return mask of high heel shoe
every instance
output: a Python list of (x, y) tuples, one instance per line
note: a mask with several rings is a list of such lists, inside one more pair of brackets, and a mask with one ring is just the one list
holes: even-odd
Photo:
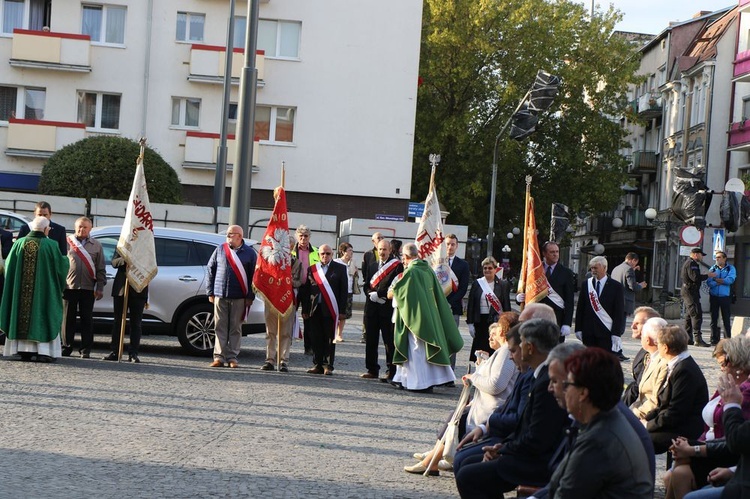
[[(410, 466), (405, 466), (404, 469), (405, 472), (415, 474), (424, 474), (427, 469), (427, 467), (420, 462), (414, 465)], [(428, 472), (428, 476), (439, 476), (439, 470), (431, 470)]]
[(134, 353), (133, 354), (129, 354), (128, 359), (129, 362), (140, 363), (140, 358), (139, 360), (138, 354)]

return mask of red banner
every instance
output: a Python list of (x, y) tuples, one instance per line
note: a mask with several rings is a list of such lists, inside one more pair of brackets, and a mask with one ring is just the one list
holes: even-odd
[(518, 293), (525, 293), (525, 304), (539, 302), (548, 295), (548, 286), (538, 245), (537, 232), (534, 209), (534, 199), (527, 195), (527, 200), (524, 235), (524, 255), (518, 289)]
[(279, 187), (276, 191), (277, 196), (273, 212), (266, 231), (262, 239), (258, 258), (253, 278), (253, 286), (256, 293), (264, 298), (265, 306), (271, 308), (283, 318), (294, 311), (294, 297), (291, 273), (291, 241), (288, 224), (286, 196), (283, 188)]

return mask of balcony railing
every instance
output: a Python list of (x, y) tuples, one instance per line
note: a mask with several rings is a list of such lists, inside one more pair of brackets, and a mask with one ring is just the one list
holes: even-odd
[[(187, 80), (208, 83), (223, 83), (226, 55), (226, 48), (222, 46), (217, 46), (194, 44), (191, 46), (190, 61), (190, 73)], [(233, 51), (232, 64), (232, 84), (238, 84), (244, 63), (244, 49), (236, 47)], [(258, 87), (264, 86), (264, 68), (265, 58), (263, 50), (257, 50), (255, 62), (258, 73)]]
[(733, 75), (734, 81), (741, 82), (745, 82), (750, 81), (750, 49), (742, 52), (737, 53), (734, 62), (734, 66)]
[(37, 120), (29, 120), (10, 118), (8, 130), (6, 155), (11, 156), (45, 158), (49, 157), (60, 148), (85, 138), (85, 124), (77, 123)]
[(654, 173), (657, 171), (658, 159), (656, 152), (652, 151), (635, 151), (633, 154), (632, 173)]
[(80, 72), (91, 72), (90, 57), (90, 37), (87, 35), (15, 29), (13, 33), (10, 66)]
[(638, 113), (639, 117), (649, 119), (657, 117), (662, 114), (662, 98), (660, 93), (647, 93), (638, 97)]
[[(192, 131), (187, 131), (185, 141), (185, 156), (183, 164), (184, 167), (200, 169), (215, 169), (217, 164), (218, 148), (220, 140), (220, 135), (216, 133), (211, 133)], [(227, 142), (227, 154), (228, 170), (232, 170), (230, 165), (234, 163), (236, 156), (237, 149), (235, 135), (229, 135)], [(258, 172), (260, 147), (257, 139), (253, 144), (253, 171)]]
[(729, 131), (729, 149), (735, 151), (745, 151), (750, 150), (750, 120), (740, 121), (742, 122), (731, 123)]

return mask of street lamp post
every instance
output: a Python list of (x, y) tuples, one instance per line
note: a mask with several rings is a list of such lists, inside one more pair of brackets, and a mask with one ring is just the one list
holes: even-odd
[(671, 211), (667, 211), (665, 219), (661, 220), (657, 218), (658, 214), (657, 210), (653, 208), (648, 208), (644, 214), (646, 218), (650, 222), (653, 227), (663, 229), (666, 231), (665, 237), (666, 247), (662, 283), (662, 287), (659, 298), (659, 306), (662, 317), (666, 317), (666, 304), (669, 297), (668, 287), (669, 279), (670, 253), (670, 242), (672, 230), (676, 223), (671, 219), (672, 215)]

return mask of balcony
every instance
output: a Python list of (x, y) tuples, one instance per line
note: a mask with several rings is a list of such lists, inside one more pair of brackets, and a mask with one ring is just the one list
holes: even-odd
[[(216, 46), (193, 44), (191, 48), (190, 59), (190, 73), (187, 80), (196, 82), (222, 84), (224, 79), (226, 52), (226, 48), (222, 46)], [(238, 85), (244, 64), (244, 49), (236, 47), (233, 51), (232, 64), (232, 85)], [(265, 87), (264, 76), (264, 66), (265, 58), (263, 50), (257, 50), (255, 62), (258, 73), (258, 87)]]
[(85, 138), (85, 125), (81, 123), (75, 123), (39, 120), (28, 120), (11, 118), (8, 127), (7, 146), (5, 154), (9, 156), (39, 158), (48, 158), (60, 148)]
[(633, 173), (640, 174), (647, 173), (656, 174), (658, 163), (658, 157), (656, 152), (652, 151), (635, 151), (632, 156), (633, 160), (632, 167), (629, 173)]
[(735, 82), (750, 82), (750, 50), (737, 53), (734, 61), (733, 80)]
[[(183, 166), (187, 168), (215, 170), (217, 162), (218, 148), (220, 140), (220, 134), (192, 131), (187, 131), (185, 141), (185, 155)], [(232, 171), (231, 165), (235, 161), (237, 150), (236, 143), (234, 135), (229, 135), (227, 142), (227, 170)], [(253, 142), (253, 173), (259, 172), (258, 166), (259, 162), (258, 160), (260, 151), (259, 140)]]
[(86, 35), (15, 29), (13, 33), (10, 65), (16, 67), (78, 72), (91, 72), (90, 57), (90, 37)]
[[(750, 11), (750, 0), (740, 0), (739, 3), (739, 12), (746, 12)], [(263, 0), (261, 0), (261, 3), (263, 3)]]
[(647, 93), (638, 97), (638, 117), (645, 119), (651, 119), (656, 118), (662, 115), (662, 99), (661, 94), (655, 93)]
[(750, 151), (750, 120), (746, 120), (741, 122), (731, 123), (729, 131), (729, 150), (734, 151)]

